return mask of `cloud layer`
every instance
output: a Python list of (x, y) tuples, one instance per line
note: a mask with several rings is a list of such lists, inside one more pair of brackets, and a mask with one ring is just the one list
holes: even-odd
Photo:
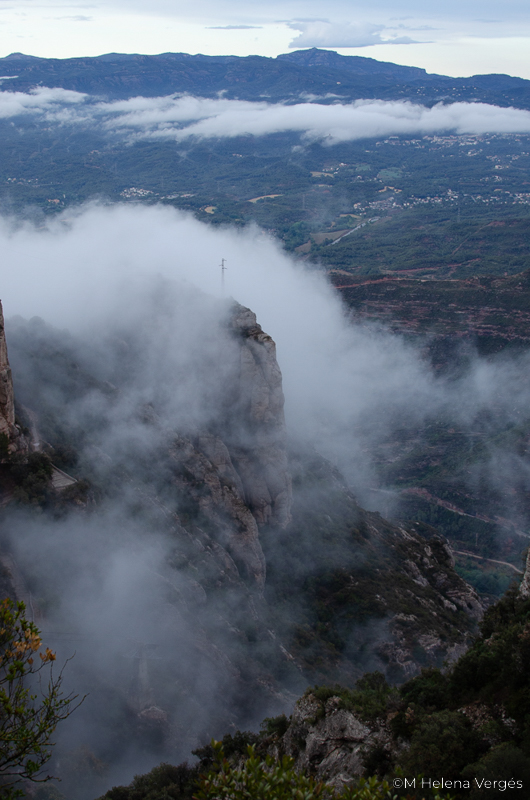
[(393, 37), (383, 33), (387, 26), (369, 23), (333, 22), (317, 20), (313, 21), (293, 21), (289, 23), (289, 27), (301, 33), (292, 40), (288, 47), (296, 49), (313, 47), (324, 48), (337, 48), (364, 47), (379, 44), (406, 44), (415, 43), (415, 40), (407, 36)]
[(4, 91), (0, 92), (0, 118), (11, 118), (26, 114), (32, 114), (47, 115), (52, 120), (55, 114), (72, 105), (82, 104), (86, 97), (84, 94), (59, 88), (38, 87), (27, 93)]
[(338, 102), (325, 105), (317, 103), (303, 102), (290, 105), (177, 95), (151, 98), (139, 97), (113, 102), (99, 102), (80, 93), (58, 89), (39, 88), (29, 93), (0, 91), (0, 117), (13, 118), (30, 114), (40, 116), (49, 123), (67, 125), (96, 125), (111, 135), (117, 135), (132, 140), (140, 138), (184, 140), (194, 137), (200, 139), (246, 136), (262, 136), (287, 131), (298, 133), (304, 139), (311, 141), (319, 140), (331, 144), (365, 138), (393, 135), (422, 135), (445, 132), (486, 134), (491, 133), (530, 133), (530, 111), (513, 108), (503, 108), (481, 103), (466, 103), (438, 104), (431, 108), (405, 101), (362, 100), (346, 104)]
[(365, 455), (360, 459), (359, 448), (374, 438), (382, 441), (397, 418), (418, 426), (427, 416), (448, 409), (466, 426), (493, 404), (504, 419), (517, 419), (530, 400), (529, 372), (514, 361), (491, 363), (477, 359), (464, 378), (456, 382), (436, 379), (419, 353), (398, 337), (373, 329), (348, 324), (339, 299), (321, 275), (305, 271), (282, 252), (278, 245), (251, 227), (241, 231), (214, 229), (168, 207), (103, 206), (91, 205), (74, 212), (65, 212), (41, 230), (29, 224), (14, 226), (11, 220), (2, 220), (0, 242), (3, 254), (2, 295), (5, 315), (42, 316), (46, 321), (84, 336), (130, 308), (141, 319), (142, 300), (151, 275), (190, 283), (209, 295), (221, 295), (220, 258), (227, 258), (226, 290), (239, 302), (253, 309), (264, 329), (277, 341), (279, 362), (283, 372), (288, 421), (294, 433), (318, 445), (349, 469), (370, 473), (370, 459)]

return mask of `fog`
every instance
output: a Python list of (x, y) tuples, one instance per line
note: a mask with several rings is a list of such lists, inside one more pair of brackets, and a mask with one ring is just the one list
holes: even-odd
[(167, 100), (158, 107), (145, 108), (145, 97), (138, 104), (135, 98), (119, 103), (118, 108), (100, 107), (101, 112), (120, 110), (121, 114), (105, 122), (107, 129), (112, 129), (137, 131), (137, 138), (168, 138), (181, 141), (192, 136), (200, 138), (219, 138), (245, 135), (260, 136), (286, 131), (300, 132), (304, 139), (310, 141), (322, 141), (330, 145), (365, 138), (402, 134), (425, 135), (438, 132), (473, 133), (521, 133), (530, 131), (530, 112), (512, 108), (502, 108), (481, 103), (466, 103), (438, 104), (431, 108), (405, 101), (360, 100), (350, 104), (321, 105), (316, 103), (302, 103), (287, 105), (185, 97)]
[(39, 118), (54, 126), (79, 126), (96, 125), (110, 136), (119, 136), (129, 141), (140, 139), (169, 139), (179, 142), (193, 137), (199, 139), (268, 135), (286, 131), (299, 133), (303, 141), (321, 141), (329, 145), (366, 138), (393, 135), (425, 135), (450, 132), (460, 134), (528, 133), (530, 129), (530, 111), (514, 108), (503, 108), (483, 103), (438, 103), (431, 108), (407, 101), (360, 100), (350, 103), (321, 104), (316, 102), (297, 102), (292, 104), (257, 102), (178, 95), (151, 98), (139, 97), (110, 102), (72, 91), (42, 87), (26, 93), (0, 91), (0, 117), (13, 119), (29, 115)]
[[(169, 207), (90, 204), (37, 224), (6, 217), (0, 221), (0, 245), (3, 253), (1, 290), (15, 383), (25, 387), (24, 403), (58, 409), (80, 452), (78, 470), (102, 489), (85, 512), (63, 511), (53, 520), (18, 511), (9, 512), (3, 527), (19, 566), (42, 609), (41, 625), (62, 659), (77, 651), (69, 670), (73, 689), (91, 695), (60, 737), (64, 753), (83, 746), (115, 753), (99, 784), (93, 773), (87, 798), (165, 759), (175, 762), (212, 735), (221, 735), (231, 725), (256, 727), (262, 717), (288, 707), (304, 682), (294, 668), (282, 686), (255, 696), (256, 675), (266, 684), (259, 665), (276, 646), (268, 633), (246, 649), (237, 630), (264, 618), (257, 592), (240, 581), (229, 559), (224, 561), (223, 590), (212, 609), (197, 576), (216, 567), (219, 556), (211, 540), (192, 540), (174, 514), (186, 514), (168, 488), (166, 449), (172, 438), (217, 429), (225, 423), (236, 373), (238, 350), (226, 329), (233, 299), (255, 312), (260, 325), (275, 340), (283, 378), (287, 427), (291, 440), (316, 449), (339, 467), (363, 503), (380, 484), (377, 465), (370, 453), (399, 429), (419, 430), (428, 419), (442, 416), (469, 430), (479, 419), (494, 430), (526, 420), (530, 396), (529, 356), (485, 360), (470, 352), (466, 368), (455, 374), (437, 374), (419, 348), (379, 326), (362, 324), (350, 316), (323, 275), (294, 261), (257, 228), (215, 229)], [(524, 464), (524, 481), (529, 473), (525, 458), (498, 446), (483, 458), (482, 473), (469, 476), (499, 486), (501, 468), (509, 481)], [(145, 718), (140, 723), (133, 712), (152, 704), (173, 720)], [(37, 356), (29, 356), (28, 342), (37, 342)], [(145, 666), (152, 686), (138, 677)], [(223, 287), (221, 259), (227, 260)], [(148, 694), (161, 686), (155, 699)]]
[[(0, 118), (11, 118), (26, 114), (51, 115), (66, 106), (83, 102), (86, 95), (73, 91), (57, 88), (38, 87), (27, 93), (4, 91), (0, 91)], [(6, 80), (6, 78), (1, 78), (0, 80)]]
[[(88, 205), (74, 212), (68, 210), (41, 228), (4, 218), (0, 232), (3, 261), (2, 294), (6, 318), (18, 314), (26, 318), (36, 316), (83, 337), (108, 328), (109, 320), (149, 318), (147, 298), (153, 287), (153, 278), (181, 281), (214, 298), (223, 299), (220, 262), (226, 258), (225, 295), (254, 310), (263, 329), (274, 337), (283, 376), (288, 425), (295, 435), (311, 439), (332, 453), (335, 445), (345, 452), (356, 444), (343, 436), (344, 429), (361, 429), (368, 418), (377, 419), (376, 435), (384, 437), (396, 418), (416, 422), (448, 409), (466, 427), (482, 412), (493, 407), (508, 420), (516, 420), (527, 402), (529, 385), (524, 360), (492, 361), (475, 358), (466, 373), (457, 379), (438, 378), (414, 346), (376, 326), (351, 325), (338, 297), (320, 273), (307, 270), (284, 254), (279, 245), (252, 226), (240, 231), (209, 228), (185, 213), (165, 207), (109, 206)], [(205, 313), (193, 318), (194, 327)], [(164, 352), (164, 337), (157, 358)], [(167, 348), (168, 358), (176, 358)]]

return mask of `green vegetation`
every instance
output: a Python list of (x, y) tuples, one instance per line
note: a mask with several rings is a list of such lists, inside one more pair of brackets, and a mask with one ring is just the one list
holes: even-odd
[[(453, 782), (451, 797), (493, 800), (500, 795), (514, 799), (530, 779), (530, 701), (528, 664), (530, 660), (530, 600), (512, 591), (486, 612), (479, 635), (469, 650), (446, 672), (430, 667), (398, 688), (390, 687), (380, 673), (365, 674), (352, 690), (342, 686), (317, 686), (306, 690), (305, 698), (318, 706), (315, 714), (292, 733), (292, 720), (284, 715), (263, 722), (261, 735), (238, 732), (195, 752), (201, 761), (197, 768), (161, 766), (146, 776), (137, 777), (129, 787), (115, 787), (100, 800), (160, 800), (186, 798), (197, 800), (262, 800), (290, 800), (297, 797), (314, 800), (399, 800), (406, 797), (391, 787), (393, 781), (420, 775)], [(309, 729), (341, 709), (352, 713), (373, 731), (385, 730), (384, 740), (361, 752), (366, 776), (338, 790), (313, 775), (295, 768), (297, 760), (282, 754), (284, 737), (303, 754)], [(416, 779), (416, 789), (408, 788), (407, 800), (449, 797), (421, 783), (421, 777)], [(483, 781), (506, 782), (493, 788)], [(278, 759), (271, 758), (271, 749), (280, 754)]]
[(490, 777), (497, 770), (495, 778), (522, 780), (526, 786), (530, 776), (530, 697), (527, 665), (530, 654), (530, 602), (511, 591), (499, 603), (488, 610), (481, 626), (481, 635), (470, 649), (458, 661), (450, 671), (444, 674), (434, 669), (426, 670), (400, 688), (401, 708), (391, 721), (394, 732), (408, 740), (409, 746), (404, 755), (395, 762), (406, 772), (429, 774), (442, 774), (448, 778)]
[(383, 217), (375, 223), (363, 227), (333, 246), (312, 246), (311, 257), (327, 268), (346, 270), (354, 275), (369, 275), (388, 274), (434, 278), (467, 278), (477, 275), (513, 275), (530, 268), (530, 248), (528, 241), (530, 218), (525, 207), (491, 208), (485, 204), (474, 204), (460, 220), (458, 208), (432, 207), (408, 209), (391, 217)]
[(14, 455), (10, 460), (9, 473), (15, 485), (13, 499), (23, 504), (40, 505), (45, 504), (48, 498), (53, 467), (49, 457), (41, 452), (35, 452), (25, 456)]
[(514, 577), (514, 573), (508, 569), (497, 566), (495, 570), (490, 568), (495, 565), (487, 564), (485, 568), (480, 568), (483, 564), (472, 559), (459, 556), (455, 566), (456, 571), (465, 581), (471, 585), (481, 594), (492, 597), (499, 598), (505, 593), (513, 582)]
[[(62, 672), (55, 678), (51, 669), (56, 655), (48, 648), (42, 650), (42, 641), (38, 628), (26, 618), (24, 604), (5, 599), (0, 604), (0, 792), (5, 800), (22, 796), (22, 792), (15, 786), (24, 780), (35, 781), (46, 781), (51, 776), (43, 776), (41, 770), (51, 758), (52, 736), (59, 722), (71, 714), (76, 696), (64, 694), (62, 690)], [(35, 676), (49, 668), (48, 681), (35, 680)]]
[[(288, 252), (306, 244), (302, 256), (321, 268), (345, 270), (353, 275), (375, 275), (388, 272), (440, 278), (514, 274), (530, 267), (528, 170), (530, 159), (527, 135), (472, 135), (356, 141), (327, 146), (320, 143), (300, 143), (299, 134), (288, 132), (259, 137), (243, 136), (231, 139), (189, 140), (179, 145), (170, 141), (137, 141), (132, 143), (104, 135), (98, 127), (48, 129), (20, 117), (14, 127), (8, 119), (0, 123), (4, 146), (0, 155), (0, 195), (5, 207), (25, 215), (32, 205), (48, 215), (93, 198), (148, 204), (163, 203), (191, 212), (210, 225), (241, 225), (256, 222), (281, 240)], [(334, 232), (362, 225), (359, 229), (336, 244), (331, 244)]]
[(178, 766), (162, 763), (146, 774), (137, 776), (129, 786), (121, 786), (115, 787), (108, 791), (100, 800), (192, 800), (194, 792), (198, 779), (198, 768), (182, 764)]
[[(137, 776), (129, 786), (114, 787), (98, 800), (224, 800), (317, 800), (420, 800), (420, 794), (396, 793), (388, 782), (375, 777), (358, 779), (353, 785), (338, 790), (327, 784), (294, 769), (294, 760), (285, 756), (278, 760), (258, 754), (254, 746), (248, 746), (239, 764), (230, 759), (221, 742), (212, 741), (210, 749), (214, 757), (206, 772), (199, 773), (204, 764), (199, 767), (189, 767), (186, 763), (176, 767), (163, 763), (144, 776)], [(427, 790), (421, 792), (421, 800), (451, 800), (449, 795)]]
[[(235, 767), (225, 756), (221, 743), (213, 743), (215, 758), (213, 769), (206, 775), (201, 776), (198, 792), (194, 796), (194, 800), (285, 800), (399, 800), (406, 797), (395, 792), (387, 781), (374, 778), (358, 780), (355, 785), (338, 790), (294, 769), (294, 760), (285, 756), (279, 762), (268, 756), (261, 758), (253, 747), (248, 748), (247, 758), (240, 768)], [(449, 795), (429, 794), (432, 800), (450, 800)], [(407, 793), (407, 798), (413, 800), (413, 796)]]
[(265, 735), (282, 736), (286, 731), (289, 725), (289, 720), (284, 713), (276, 717), (270, 718), (265, 718), (261, 724), (261, 730)]
[(306, 693), (317, 699), (324, 706), (327, 700), (333, 697), (338, 699), (336, 707), (350, 711), (357, 715), (363, 720), (368, 721), (376, 719), (385, 714), (388, 708), (396, 698), (398, 694), (396, 690), (389, 686), (383, 674), (377, 671), (372, 673), (368, 673), (358, 680), (354, 689), (350, 689), (336, 685), (331, 687), (325, 686), (317, 686), (307, 690)]

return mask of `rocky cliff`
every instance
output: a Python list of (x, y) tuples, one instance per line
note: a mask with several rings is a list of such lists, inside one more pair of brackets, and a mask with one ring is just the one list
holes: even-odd
[(199, 509), (215, 528), (218, 541), (243, 569), (244, 573), (261, 594), (265, 584), (265, 560), (259, 538), (259, 526), (272, 525), (282, 528), (289, 522), (292, 496), (291, 475), (288, 467), (282, 379), (272, 338), (261, 330), (254, 313), (235, 303), (229, 319), (229, 330), (238, 343), (237, 358), (238, 362), (225, 416), (215, 425), (216, 432), (202, 431), (195, 438), (177, 437), (169, 448), (169, 456), (174, 465), (174, 481), (182, 493), (187, 493), (195, 500)]
[(530, 549), (527, 554), (525, 570), (523, 576), (519, 589), (520, 596), (526, 599), (530, 597)]
[(262, 331), (254, 313), (238, 304), (234, 304), (231, 320), (231, 328), (241, 341), (238, 397), (232, 409), (230, 440), (231, 453), (242, 479), (248, 504), (259, 525), (270, 524), (283, 527), (289, 522), (292, 493), (291, 477), (287, 462), (285, 418), (283, 411), (284, 401), (281, 373), (277, 362), (275, 344), (271, 337)]
[[(127, 694), (130, 647), (120, 630), (105, 644), (114, 659), (117, 705), (112, 716), (104, 700), (109, 672), (88, 687), (106, 731), (127, 724), (145, 726), (145, 712), (164, 720), (159, 757), (174, 759), (202, 739), (224, 732), (228, 723), (245, 727), (261, 717), (288, 707), (309, 682), (344, 682), (350, 685), (368, 668), (377, 668), (399, 682), (418, 672), (421, 666), (438, 665), (464, 648), (482, 610), (476, 594), (454, 572), (451, 556), (443, 540), (426, 525), (395, 525), (359, 507), (339, 473), (317, 453), (288, 441), (283, 411), (282, 381), (272, 338), (262, 330), (251, 311), (234, 303), (219, 318), (212, 333), (201, 319), (197, 333), (216, 356), (201, 363), (202, 342), (192, 342), (197, 355), (179, 366), (178, 379), (164, 384), (166, 344), (154, 355), (143, 347), (137, 327), (105, 339), (105, 369), (83, 343), (36, 320), (15, 322), (10, 329), (10, 354), (22, 404), (32, 412), (46, 453), (63, 469), (90, 484), (86, 501), (45, 496), (40, 508), (53, 514), (31, 546), (45, 547), (46, 570), (23, 544), (22, 531), (17, 562), (45, 606), (65, 597), (56, 625), (83, 628), (92, 607), (99, 609), (100, 589), (92, 596), (89, 589), (106, 575), (126, 627), (138, 616), (138, 651), (147, 654), (156, 646), (156, 655), (142, 663), (143, 690)], [(163, 563), (132, 571), (113, 571), (121, 562), (113, 549), (113, 536), (119, 541), (124, 529), (132, 530), (131, 557), (159, 536), (164, 543)], [(208, 413), (181, 424), (164, 410), (190, 376), (209, 401)], [(139, 380), (159, 355), (158, 394)], [(141, 629), (147, 603), (153, 621)], [(95, 656), (89, 648), (81, 659), (91, 664)], [(135, 724), (124, 722), (132, 712)]]
[[(310, 688), (297, 702), (291, 716), (265, 720), (262, 734), (255, 738), (258, 752), (280, 758), (287, 754), (295, 759), (296, 768), (337, 786), (353, 783), (358, 776), (377, 774), (388, 778), (443, 773), (447, 789), (453, 788), (456, 798), (499, 797), (506, 787), (493, 781), (519, 781), (519, 791), (525, 784), (530, 770), (530, 749), (528, 740), (529, 680), (527, 667), (529, 646), (530, 604), (528, 596), (512, 587), (498, 603), (488, 609), (471, 646), (455, 663), (441, 670), (429, 669), (398, 687), (391, 687), (379, 672), (363, 675), (353, 690), (338, 686)], [(404, 785), (398, 780), (394, 786)]]
[(8, 358), (7, 347), (5, 336), (3, 312), (0, 303), (0, 434), (7, 436), (9, 440), (12, 440), (16, 434), (15, 423), (15, 412), (14, 395), (11, 371)]

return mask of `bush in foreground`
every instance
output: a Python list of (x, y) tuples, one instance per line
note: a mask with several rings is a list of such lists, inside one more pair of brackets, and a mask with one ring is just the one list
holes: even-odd
[[(403, 795), (395, 790), (388, 782), (374, 777), (367, 779), (361, 778), (355, 785), (338, 789), (322, 782), (318, 782), (312, 777), (295, 771), (293, 758), (284, 757), (279, 761), (268, 756), (264, 760), (257, 755), (253, 746), (248, 746), (248, 758), (240, 768), (236, 768), (225, 758), (222, 743), (212, 742), (216, 759), (209, 773), (200, 777), (199, 789), (192, 800), (416, 800), (416, 795), (407, 790), (407, 794)], [(421, 794), (422, 800), (428, 797), (432, 800), (451, 800), (448, 794), (426, 793), (422, 789)], [(421, 786), (421, 780), (416, 783)]]
[[(58, 723), (72, 713), (75, 695), (64, 696), (62, 689), (62, 673), (54, 677), (52, 667), (56, 655), (48, 648), (44, 649), (38, 628), (26, 619), (24, 602), (15, 603), (9, 599), (4, 599), (0, 604), (0, 795), (3, 800), (19, 797), (21, 793), (15, 786), (24, 780), (37, 781), (49, 780), (49, 776), (43, 776), (41, 771), (51, 757), (51, 738)], [(47, 681), (43, 680), (43, 670), (47, 670)]]

